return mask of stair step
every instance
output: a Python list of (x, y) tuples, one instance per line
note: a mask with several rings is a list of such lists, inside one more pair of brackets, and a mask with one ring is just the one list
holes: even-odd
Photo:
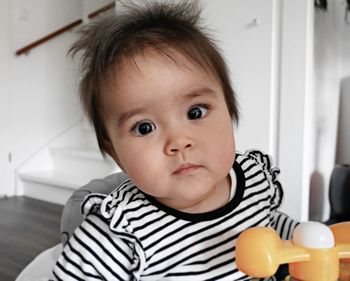
[(51, 147), (49, 151), (53, 154), (60, 154), (68, 156), (72, 156), (79, 157), (87, 159), (91, 159), (103, 161), (112, 162), (114, 161), (111, 158), (107, 157), (108, 158), (104, 159), (100, 151), (94, 148), (88, 148), (90, 147), (85, 148), (77, 147)]
[(42, 183), (44, 184), (53, 185), (64, 188), (68, 189), (72, 189), (75, 190), (86, 183), (90, 180), (89, 178), (75, 177), (68, 176), (63, 174), (59, 174), (56, 172), (50, 171), (37, 171), (21, 172), (19, 176), (23, 180)]
[(77, 177), (84, 177), (84, 175), (88, 175), (92, 178), (101, 178), (113, 173), (121, 171), (120, 169), (110, 157), (103, 158), (101, 152), (96, 149), (91, 148), (69, 147), (54, 147), (49, 149), (52, 156), (53, 170), (58, 172), (74, 178), (76, 174), (81, 174)]
[(86, 184), (93, 179), (89, 176), (82, 177), (78, 175), (74, 177), (47, 170), (49, 171), (32, 171), (22, 172), (18, 175), (22, 181), (24, 195), (30, 197), (47, 201), (59, 204), (64, 204), (69, 198), (75, 190)]

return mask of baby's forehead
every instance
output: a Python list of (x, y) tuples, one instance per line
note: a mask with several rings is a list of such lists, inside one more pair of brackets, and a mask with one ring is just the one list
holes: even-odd
[(189, 69), (192, 71), (203, 71), (210, 75), (215, 75), (210, 68), (207, 63), (201, 60), (195, 56), (191, 56), (187, 53), (181, 50), (171, 47), (161, 48), (152, 49), (154, 48), (150, 48), (135, 53), (131, 53), (123, 56), (116, 61), (113, 70), (115, 77), (122, 73), (127, 74), (138, 72), (141, 73), (146, 70), (144, 70), (145, 65), (156, 65), (160, 63), (168, 65), (171, 68), (184, 68)]
[(110, 90), (119, 95), (123, 95), (128, 92), (133, 93), (142, 89), (145, 92), (150, 89), (157, 91), (162, 89), (166, 91), (179, 89), (183, 90), (187, 90), (187, 86), (192, 87), (192, 84), (200, 85), (206, 83), (206, 81), (214, 81), (220, 85), (220, 81), (214, 73), (178, 51), (171, 50), (166, 53), (149, 50), (131, 57), (124, 57), (115, 68), (113, 80)]
[(127, 106), (128, 103), (137, 104), (144, 101), (148, 101), (161, 100), (165, 98), (170, 98), (179, 97), (183, 94), (197, 91), (198, 89), (211, 88), (221, 89), (221, 83), (213, 73), (199, 65), (194, 61), (178, 51), (172, 50), (166, 53), (149, 50), (131, 57), (127, 57), (120, 61), (115, 70), (113, 80), (109, 88), (110, 95), (105, 96), (104, 102), (109, 104), (114, 100), (119, 107)]

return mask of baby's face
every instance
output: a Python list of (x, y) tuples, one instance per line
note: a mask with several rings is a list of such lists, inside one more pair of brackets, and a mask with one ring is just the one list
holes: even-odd
[(229, 190), (228, 173), (234, 161), (235, 147), (232, 122), (225, 102), (225, 98), (220, 84), (213, 75), (187, 59), (179, 53), (173, 52), (176, 63), (152, 51), (148, 51), (135, 57), (137, 65), (125, 63), (119, 67), (114, 89), (105, 99), (106, 127), (114, 149), (122, 168), (139, 188), (165, 205), (179, 210), (206, 211), (203, 203), (221, 200), (222, 190)]

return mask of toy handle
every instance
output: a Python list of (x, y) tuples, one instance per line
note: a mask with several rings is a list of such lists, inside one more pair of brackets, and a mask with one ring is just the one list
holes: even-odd
[(289, 263), (289, 270), (291, 275), (299, 280), (320, 281), (326, 281), (335, 280), (339, 277), (341, 281), (350, 281), (350, 222), (334, 225), (329, 228), (321, 223), (309, 222), (299, 224), (293, 234), (293, 241), (282, 241), (275, 230), (265, 227), (257, 227), (248, 229), (239, 235), (236, 245), (236, 263), (238, 268), (243, 272), (254, 277), (262, 278), (271, 276), (275, 274), (280, 264)]
[(309, 255), (303, 248), (294, 246), (288, 241), (282, 241), (274, 229), (264, 227), (254, 227), (246, 230), (239, 235), (236, 245), (236, 263), (238, 268), (243, 272), (254, 277), (262, 278), (271, 276), (275, 274), (280, 264), (304, 261), (308, 259)]

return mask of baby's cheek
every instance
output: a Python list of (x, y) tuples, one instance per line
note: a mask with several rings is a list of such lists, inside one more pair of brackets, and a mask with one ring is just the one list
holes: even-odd
[(229, 135), (226, 134), (226, 138), (221, 138), (220, 142), (218, 144), (218, 149), (216, 152), (218, 161), (220, 161), (222, 166), (224, 166), (229, 169), (232, 167), (234, 161), (235, 155), (235, 144), (233, 136)]
[(161, 167), (165, 165), (159, 165), (156, 155), (148, 155), (146, 152), (142, 153), (142, 152), (138, 155), (139, 156), (135, 155), (129, 158), (128, 164), (126, 169), (129, 176), (136, 185), (140, 187), (144, 187), (152, 185), (154, 181), (158, 181), (160, 177), (164, 172)]

